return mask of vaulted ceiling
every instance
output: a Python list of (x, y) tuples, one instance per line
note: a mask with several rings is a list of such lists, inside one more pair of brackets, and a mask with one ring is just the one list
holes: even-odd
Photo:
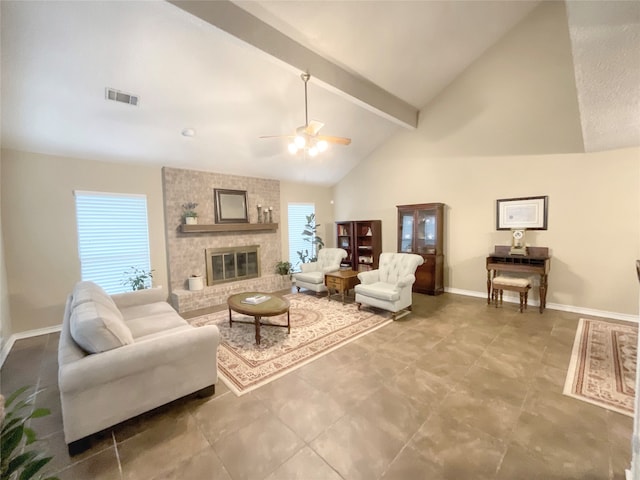
[[(415, 127), (419, 111), (538, 5), (539, 1), (268, 1), (166, 2), (162, 1), (32, 2), (4, 0), (0, 3), (2, 54), (2, 146), (11, 149), (98, 160), (142, 163), (332, 185), (400, 129)], [(638, 2), (569, 2), (568, 12), (586, 151), (640, 145), (640, 57), (637, 50), (640, 15)], [(334, 146), (316, 158), (289, 155), (285, 138), (259, 139), (263, 135), (289, 135), (304, 122), (304, 92), (300, 72), (312, 73), (308, 94), (310, 118), (325, 123), (321, 133), (352, 138), (350, 146)], [(105, 100), (105, 86), (140, 96), (138, 107)], [(192, 138), (180, 134), (186, 127), (196, 131)]]

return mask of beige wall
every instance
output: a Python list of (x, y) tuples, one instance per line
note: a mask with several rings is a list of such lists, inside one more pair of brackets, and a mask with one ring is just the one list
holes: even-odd
[(61, 324), (65, 299), (76, 281), (80, 280), (80, 269), (77, 248), (74, 190), (104, 191), (126, 193), (147, 194), (148, 204), (151, 262), (154, 273), (154, 284), (166, 287), (167, 279), (161, 176), (161, 168), (91, 161), (4, 150), (2, 154), (2, 222), (5, 244), (5, 256), (13, 333)]
[[(6, 268), (4, 244), (4, 238), (3, 229), (0, 228), (0, 351), (2, 350), (11, 332), (11, 323), (9, 305), (9, 297), (6, 273)], [(0, 201), (2, 198), (2, 178), (3, 162), (1, 152), (0, 153)], [(0, 227), (2, 226), (2, 210), (0, 207)]]
[[(1, 310), (3, 339), (7, 340), (12, 333), (59, 325), (61, 321), (66, 297), (80, 277), (80, 268), (77, 249), (74, 190), (88, 190), (146, 194), (148, 199), (151, 260), (154, 270), (154, 285), (161, 285), (167, 290), (167, 262), (161, 168), (67, 158), (8, 150), (2, 150), (1, 162), (0, 190), (2, 229), (4, 236), (4, 250), (0, 250), (0, 260), (5, 259), (7, 278)], [(332, 189), (285, 182), (281, 184), (280, 207), (283, 213), (278, 233), (281, 237), (282, 248), (288, 248), (286, 209), (288, 202), (315, 202), (319, 222), (328, 228), (325, 238), (329, 246), (333, 241), (333, 206), (331, 202)], [(0, 294), (3, 286), (0, 275)]]
[(559, 2), (545, 2), (473, 65), (431, 104), (421, 111), (420, 125), (416, 131), (401, 132), (359, 165), (335, 187), (336, 219), (381, 218), (383, 226), (383, 250), (396, 251), (396, 204), (439, 202), (447, 204), (445, 219), (445, 284), (446, 288), (486, 293), (485, 257), (496, 244), (510, 244), (508, 233), (495, 231), (495, 199), (544, 195), (549, 195), (549, 230), (527, 233), (528, 244), (550, 247), (553, 255), (548, 302), (556, 304), (631, 315), (638, 312), (638, 287), (633, 275), (633, 261), (640, 253), (640, 215), (639, 190), (640, 148), (590, 154), (583, 153), (573, 71), (564, 5)]

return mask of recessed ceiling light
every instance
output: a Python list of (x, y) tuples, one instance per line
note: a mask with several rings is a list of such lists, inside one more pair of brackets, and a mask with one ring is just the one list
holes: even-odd
[(181, 131), (182, 135), (186, 137), (194, 137), (196, 133), (194, 129), (192, 128), (186, 128)]

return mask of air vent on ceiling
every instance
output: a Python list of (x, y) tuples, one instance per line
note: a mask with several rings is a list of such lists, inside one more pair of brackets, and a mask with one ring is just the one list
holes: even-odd
[(123, 92), (107, 87), (105, 90), (105, 97), (106, 99), (137, 106), (139, 97), (135, 95)]

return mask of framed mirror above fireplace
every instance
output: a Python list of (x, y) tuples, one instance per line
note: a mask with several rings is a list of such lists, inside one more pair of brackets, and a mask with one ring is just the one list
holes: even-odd
[(248, 223), (247, 192), (243, 190), (214, 189), (215, 219), (215, 223)]

